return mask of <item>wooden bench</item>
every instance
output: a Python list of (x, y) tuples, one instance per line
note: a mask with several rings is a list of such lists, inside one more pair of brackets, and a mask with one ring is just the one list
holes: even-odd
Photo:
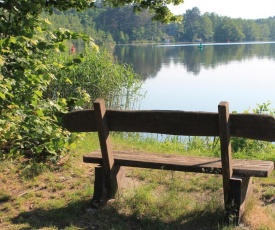
[[(224, 202), (226, 214), (235, 216), (236, 223), (238, 224), (244, 211), (245, 201), (251, 186), (252, 177), (269, 177), (274, 169), (274, 164), (272, 161), (250, 160), (232, 159), (231, 150), (230, 137), (240, 137), (266, 141), (275, 141), (275, 121), (274, 117), (268, 115), (246, 114), (229, 114), (228, 102), (221, 102), (218, 107), (218, 113), (202, 112), (166, 111), (130, 111), (106, 110), (104, 100), (98, 98), (94, 103), (94, 110), (86, 110), (70, 112), (64, 116), (64, 123), (66, 128), (72, 132), (98, 132), (101, 151), (96, 151), (86, 155), (83, 158), (84, 162), (100, 164), (95, 169), (95, 174), (94, 193), (93, 200), (97, 201), (99, 200), (113, 198), (117, 191), (121, 185), (124, 171), (122, 166), (169, 170), (199, 173), (204, 173), (221, 174), (223, 181)], [(177, 135), (200, 136), (216, 136), (220, 138), (221, 158), (199, 157), (177, 155), (151, 154), (139, 152), (113, 151), (110, 140), (110, 131), (121, 132), (139, 132)]]

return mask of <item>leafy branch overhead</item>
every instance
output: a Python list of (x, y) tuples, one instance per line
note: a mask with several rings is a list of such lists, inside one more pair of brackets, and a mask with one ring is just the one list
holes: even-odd
[(178, 5), (184, 2), (184, 0), (167, 0), (159, 1), (161, 0), (151, 1), (152, 0), (140, 1), (137, 0), (133, 1), (125, 0), (115, 1), (111, 0), (107, 0), (106, 3), (107, 5), (115, 7), (122, 6), (124, 6), (130, 4), (134, 6), (134, 12), (140, 12), (145, 9), (149, 9), (150, 13), (153, 15), (152, 20), (159, 21), (163, 23), (178, 22), (182, 21), (182, 16), (177, 16), (173, 15), (167, 6), (169, 4)]
[[(23, 15), (31, 15), (36, 17), (44, 11), (53, 12), (53, 8), (63, 11), (73, 8), (80, 11), (90, 8), (94, 8), (101, 5), (101, 1), (85, 0), (43, 0), (39, 1), (23, 0), (4, 0), (0, 2), (0, 8), (9, 12), (13, 11)], [(178, 5), (184, 2), (184, 0), (158, 0), (154, 1), (148, 0), (143, 1), (137, 0), (132, 1), (126, 0), (107, 0), (103, 1), (103, 5), (113, 7), (119, 7), (123, 6), (130, 5), (134, 6), (134, 12), (140, 12), (143, 10), (148, 9), (153, 16), (152, 19), (164, 23), (176, 22), (180, 22), (183, 16), (177, 16), (173, 15), (167, 6), (169, 4)]]

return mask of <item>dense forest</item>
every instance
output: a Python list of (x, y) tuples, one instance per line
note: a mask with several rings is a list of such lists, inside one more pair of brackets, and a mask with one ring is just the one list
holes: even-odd
[(118, 44), (150, 42), (212, 42), (228, 42), (251, 41), (273, 41), (275, 38), (275, 16), (264, 19), (258, 19), (254, 20), (250, 19), (233, 18), (221, 16), (214, 13), (207, 13), (201, 14), (199, 8), (195, 7), (185, 12), (181, 23), (162, 24), (161, 22), (153, 21), (149, 11), (145, 10), (138, 14), (134, 13), (130, 6), (119, 8), (100, 8), (79, 12), (73, 9), (68, 11), (63, 12), (55, 10), (53, 14), (48, 17), (52, 24), (52, 28), (64, 27), (79, 32), (84, 32), (93, 37), (98, 45), (107, 42), (114, 42)]

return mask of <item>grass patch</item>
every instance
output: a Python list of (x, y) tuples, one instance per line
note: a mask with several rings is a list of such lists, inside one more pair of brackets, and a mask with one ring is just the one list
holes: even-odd
[(264, 208), (261, 204), (259, 198), (254, 196), (255, 197), (250, 198), (247, 205), (246, 206), (246, 212), (244, 216), (244, 219), (245, 223), (253, 229), (275, 229), (275, 225), (274, 218), (275, 216), (273, 211), (269, 208)]
[[(0, 229), (64, 229), (68, 230), (85, 229), (159, 229), (274, 229), (275, 219), (275, 174), (265, 179), (253, 178), (253, 186), (254, 194), (259, 195), (249, 201), (244, 219), (244, 225), (237, 228), (224, 225), (223, 197), (221, 176), (217, 175), (201, 174), (145, 169), (127, 168), (124, 186), (114, 201), (110, 201), (106, 207), (96, 209), (90, 205), (93, 193), (94, 165), (82, 163), (82, 155), (99, 148), (97, 134), (89, 134), (78, 144), (77, 148), (65, 157), (58, 164), (51, 167), (43, 167), (39, 174), (33, 174), (33, 176), (26, 176), (22, 162), (0, 162)], [(127, 139), (120, 135), (112, 135), (112, 143), (115, 143), (115, 149), (138, 150), (148, 152), (160, 152), (182, 154), (203, 154), (216, 156), (215, 147), (210, 145), (206, 148), (195, 149), (194, 145), (187, 151), (186, 143), (180, 142), (176, 139), (159, 142), (152, 139), (138, 139), (134, 136)], [(200, 140), (195, 140), (198, 145)]]
[(0, 190), (0, 203), (9, 201), (11, 198), (11, 196), (9, 194), (2, 190)]

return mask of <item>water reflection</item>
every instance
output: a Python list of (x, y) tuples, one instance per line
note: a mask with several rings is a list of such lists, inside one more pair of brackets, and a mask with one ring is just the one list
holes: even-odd
[(201, 72), (202, 68), (209, 69), (222, 65), (226, 65), (233, 61), (242, 61), (251, 59), (257, 57), (261, 59), (264, 58), (275, 60), (275, 43), (251, 43), (247, 44), (239, 43), (233, 43), (231, 44), (204, 44), (203, 50), (201, 51), (198, 44), (186, 45), (168, 45), (160, 46), (156, 45), (124, 46), (116, 46), (114, 54), (122, 61), (133, 65), (134, 70), (141, 75), (144, 79), (156, 77), (162, 66), (168, 66), (178, 64), (182, 65), (186, 68), (187, 72), (197, 75)]
[(228, 101), (230, 105), (230, 110), (241, 112), (250, 108), (254, 108), (258, 105), (270, 101), (273, 109), (275, 105), (275, 67), (274, 63), (275, 59), (275, 43), (269, 43), (267, 44), (233, 44), (205, 45), (201, 52), (199, 48), (199, 44), (191, 45), (139, 46), (120, 46), (116, 47), (115, 54), (120, 60), (132, 64), (135, 71), (142, 75), (146, 80), (143, 85), (143, 89), (146, 94), (144, 99), (141, 103), (140, 109), (169, 109), (199, 111), (211, 111), (216, 112), (219, 102), (224, 101)]

